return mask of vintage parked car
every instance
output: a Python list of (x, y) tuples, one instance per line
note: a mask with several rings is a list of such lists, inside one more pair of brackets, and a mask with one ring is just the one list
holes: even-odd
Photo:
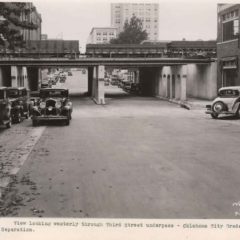
[(35, 105), (32, 110), (32, 122), (33, 126), (35, 126), (41, 121), (46, 121), (57, 120), (64, 121), (66, 125), (69, 125), (71, 119), (72, 109), (72, 103), (69, 98), (69, 94), (68, 89), (58, 88), (43, 88), (45, 89), (40, 89), (39, 94), (39, 100)]
[(140, 85), (139, 83), (133, 83), (132, 82), (130, 91), (133, 93), (137, 94), (141, 94), (141, 90)]
[(213, 101), (211, 105), (206, 105), (207, 110), (206, 113), (211, 115), (214, 119), (218, 118), (219, 115), (232, 115), (238, 117), (239, 117), (240, 113), (240, 86), (233, 86), (231, 87), (223, 87), (219, 89), (218, 93), (218, 97)]
[(131, 82), (124, 81), (123, 84), (123, 88), (122, 86), (123, 90), (124, 90), (128, 92), (130, 92), (131, 88)]
[(0, 87), (0, 123), (1, 125), (5, 125), (8, 128), (10, 128), (12, 123), (11, 110), (11, 103), (8, 98), (7, 95), (7, 88), (5, 87)]
[(22, 117), (24, 117), (27, 119), (29, 116), (30, 103), (28, 90), (24, 87), (8, 87), (7, 90), (7, 96), (9, 99), (11, 103), (11, 114), (13, 122), (18, 123), (19, 123), (22, 121)]

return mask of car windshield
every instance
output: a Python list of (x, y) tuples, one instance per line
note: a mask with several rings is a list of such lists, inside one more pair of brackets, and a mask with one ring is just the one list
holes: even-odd
[(237, 90), (230, 89), (227, 89), (219, 91), (219, 96), (222, 97), (235, 97), (239, 96), (239, 91)]
[(65, 90), (48, 90), (46, 91), (42, 90), (41, 92), (40, 90), (40, 96), (41, 98), (56, 97), (68, 97), (68, 92)]
[(18, 90), (16, 89), (8, 89), (7, 91), (8, 97), (13, 98), (18, 97)]
[(2, 90), (0, 90), (0, 99), (4, 99), (4, 91)]

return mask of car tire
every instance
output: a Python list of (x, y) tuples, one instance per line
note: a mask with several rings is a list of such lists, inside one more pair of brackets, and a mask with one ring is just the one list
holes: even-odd
[(6, 127), (9, 128), (11, 128), (12, 124), (12, 119), (11, 116), (9, 120), (7, 124), (6, 122)]
[(27, 112), (25, 114), (25, 118), (28, 119), (30, 115), (29, 110), (27, 110)]
[(218, 118), (218, 114), (216, 113), (211, 113), (211, 117), (214, 119), (217, 119)]
[(240, 108), (239, 108), (236, 113), (235, 116), (236, 118), (240, 118)]
[(19, 111), (16, 117), (16, 123), (20, 123), (22, 121), (22, 117), (20, 112)]
[(70, 123), (70, 119), (66, 119), (68, 120), (65, 120), (65, 124), (68, 126)]
[(37, 126), (38, 124), (37, 120), (32, 120), (32, 126)]
[[(213, 104), (212, 109), (216, 114), (220, 114), (221, 111), (226, 110), (227, 110), (226, 107), (226, 106), (223, 102), (219, 101), (218, 101)], [(219, 111), (220, 110), (216, 108), (217, 105), (221, 106), (221, 110)]]

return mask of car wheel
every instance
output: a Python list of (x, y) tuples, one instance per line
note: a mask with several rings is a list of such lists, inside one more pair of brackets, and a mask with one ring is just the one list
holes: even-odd
[(218, 118), (218, 114), (216, 113), (211, 113), (211, 117), (214, 119), (217, 119)]
[(20, 112), (19, 111), (16, 117), (16, 123), (20, 123), (22, 119), (21, 117), (22, 117)]
[(221, 102), (219, 101), (213, 104), (215, 105), (212, 106), (212, 110), (217, 114), (219, 114), (223, 111), (227, 109), (226, 108), (225, 105)]
[(6, 123), (6, 127), (9, 128), (11, 128), (12, 124), (12, 118), (10, 116), (8, 123)]
[(25, 118), (28, 119), (30, 115), (28, 109), (27, 112), (25, 114)]
[(37, 120), (32, 120), (32, 124), (33, 126), (37, 126), (38, 124)]
[(65, 122), (66, 125), (68, 126), (70, 123), (70, 119), (67, 119)]

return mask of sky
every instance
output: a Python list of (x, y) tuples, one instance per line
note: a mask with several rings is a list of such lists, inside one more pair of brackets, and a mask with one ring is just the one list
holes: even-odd
[[(205, 40), (212, 40), (216, 39), (217, 33), (217, 0), (187, 0), (172, 0), (164, 1), (160, 0), (144, 1), (140, 0), (136, 1), (116, 0), (34, 0), (33, 2), (39, 12), (42, 16), (42, 33), (47, 34), (49, 38), (62, 38), (65, 40), (79, 40), (80, 47), (80, 51), (84, 52), (86, 43), (90, 32), (93, 27), (103, 27), (110, 26), (110, 4), (113, 2), (134, 2), (159, 3), (159, 40), (181, 40), (184, 38), (187, 40), (196, 40), (200, 39)], [(224, 0), (225, 3), (230, 1)]]

